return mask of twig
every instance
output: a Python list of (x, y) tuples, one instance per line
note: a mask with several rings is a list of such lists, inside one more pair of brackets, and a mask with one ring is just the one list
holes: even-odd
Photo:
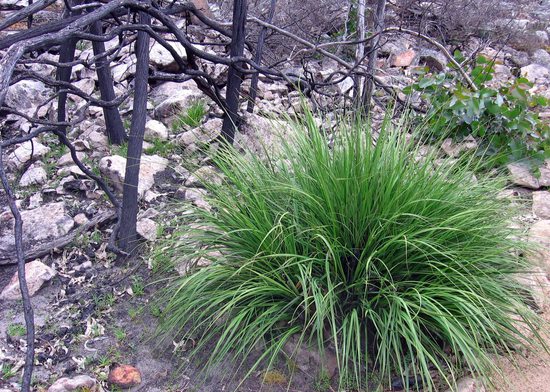
[(16, 200), (6, 175), (4, 168), (2, 156), (2, 148), (0, 145), (0, 177), (2, 184), (7, 196), (8, 202), (11, 212), (15, 219), (14, 232), (19, 284), (23, 302), (24, 314), (26, 329), (26, 342), (27, 344), (21, 392), (30, 392), (33, 368), (34, 364), (34, 316), (25, 274), (25, 260), (23, 248), (22, 233), (22, 218), (15, 201)]

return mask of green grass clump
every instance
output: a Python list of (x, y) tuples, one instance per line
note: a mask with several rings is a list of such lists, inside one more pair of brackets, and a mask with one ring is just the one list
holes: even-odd
[(172, 125), (174, 131), (179, 132), (182, 128), (189, 127), (194, 128), (199, 126), (207, 112), (205, 103), (201, 100), (197, 100), (190, 105), (185, 111), (177, 115)]
[[(537, 315), (525, 305), (526, 292), (518, 283), (515, 275), (530, 269), (527, 261), (510, 250), (523, 248), (507, 224), (512, 212), (507, 201), (496, 196), (505, 182), (498, 178), (472, 179), (474, 160), (436, 166), (436, 153), (418, 160), (420, 146), (385, 120), (375, 141), (372, 130), (362, 121), (338, 123), (333, 145), (327, 143), (310, 114), (280, 141), (281, 148), (264, 158), (236, 153), (232, 148), (222, 149), (213, 159), (225, 177), (224, 185), (209, 184), (211, 211), (196, 209), (193, 225), (182, 222), (172, 236), (172, 246), (163, 248), (176, 264), (182, 258), (193, 260), (211, 257), (213, 263), (174, 280), (163, 316), (163, 329), (171, 339), (182, 338), (197, 342), (191, 355), (208, 353), (207, 367), (230, 357), (248, 376), (261, 365), (268, 368), (278, 361), (289, 338), (297, 333), (301, 341), (318, 346), (322, 354), (329, 346), (335, 348), (340, 386), (353, 379), (357, 390), (378, 381), (384, 388), (400, 377), (406, 390), (434, 390), (439, 383), (455, 387), (455, 378), (467, 371), (486, 378), (495, 370), (490, 356), (495, 353), (509, 354), (527, 343), (526, 330), (539, 337)], [(253, 352), (259, 357), (253, 367), (243, 365)]]

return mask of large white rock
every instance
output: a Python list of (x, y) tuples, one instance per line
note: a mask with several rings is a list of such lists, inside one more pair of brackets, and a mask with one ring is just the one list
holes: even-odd
[(550, 192), (546, 191), (538, 191), (533, 193), (533, 205), (532, 207), (534, 215), (542, 219), (550, 219)]
[(524, 77), (534, 84), (538, 82), (544, 84), (545, 82), (547, 83), (550, 76), (550, 70), (542, 65), (536, 64), (531, 64), (521, 68), (520, 72), (522, 77)]
[(538, 179), (531, 172), (529, 166), (519, 163), (507, 164), (507, 167), (511, 177), (512, 182), (517, 185), (535, 190), (540, 188), (540, 184)]
[(40, 158), (47, 154), (51, 149), (37, 141), (26, 141), (18, 146), (8, 157), (8, 165), (19, 168), (32, 159)]
[(169, 136), (169, 132), (167, 127), (159, 121), (155, 120), (149, 120), (145, 125), (144, 139), (148, 141), (152, 141), (156, 139), (167, 140)]
[(138, 234), (145, 239), (149, 241), (153, 241), (157, 239), (158, 226), (154, 220), (147, 218), (143, 218), (138, 220), (136, 225), (136, 229)]
[(224, 122), (220, 119), (215, 118), (208, 121), (204, 124), (198, 127), (180, 134), (176, 139), (176, 143), (184, 146), (188, 146), (194, 143), (208, 143), (220, 136), (223, 123)]
[(529, 235), (529, 240), (538, 247), (530, 254), (531, 259), (537, 264), (545, 268), (548, 273), (550, 273), (550, 220), (542, 220), (537, 222), (530, 228)]
[(64, 392), (81, 391), (98, 392), (103, 389), (101, 389), (96, 380), (89, 376), (85, 375), (79, 375), (72, 378), (63, 377), (59, 379), (53, 384), (48, 388), (47, 392)]
[(40, 105), (46, 101), (49, 94), (49, 90), (41, 81), (27, 80), (22, 80), (9, 87), (5, 100), (5, 105), (9, 107), (17, 110), (29, 116), (34, 117), (36, 111), (39, 105)]
[[(50, 267), (44, 264), (39, 260), (35, 260), (25, 265), (25, 278), (29, 291), (29, 295), (33, 295), (42, 287), (44, 283), (52, 279), (56, 275), (56, 271)], [(19, 285), (19, 276), (17, 272), (12, 277), (10, 281), (0, 294), (0, 299), (5, 300), (17, 300), (21, 298), (21, 293)]]
[(22, 176), (20, 180), (19, 185), (23, 187), (33, 185), (40, 185), (44, 184), (47, 180), (47, 173), (42, 164), (36, 163), (30, 166), (27, 170)]
[(178, 116), (185, 115), (189, 107), (202, 99), (203, 95), (195, 90), (185, 89), (180, 89), (171, 96), (162, 101), (154, 110), (154, 115), (155, 119), (162, 121), (171, 125)]
[[(167, 72), (177, 72), (181, 69), (170, 52), (163, 46), (159, 43), (155, 41), (150, 50), (149, 57), (150, 55), (150, 62), (156, 69)], [(180, 43), (174, 42), (170, 42), (169, 44), (174, 51), (185, 61), (187, 57), (186, 50)]]
[[(66, 214), (64, 201), (63, 202), (49, 203), (37, 208), (28, 210), (21, 211), (23, 223), (23, 243), (24, 249), (28, 249), (33, 246), (46, 243), (67, 234), (74, 227), (74, 222), (72, 218)], [(15, 245), (13, 232), (14, 220), (10, 213), (4, 222), (0, 222), (0, 254), (14, 254)], [(0, 257), (0, 265), (3, 261)]]
[[(138, 194), (141, 199), (144, 196), (145, 192), (151, 188), (154, 184), (154, 176), (159, 173), (165, 170), (168, 165), (169, 161), (166, 159), (156, 155), (151, 156), (143, 155), (140, 162), (140, 169), (138, 189)], [(126, 164), (126, 158), (116, 155), (104, 157), (100, 160), (100, 170), (110, 181), (110, 182), (116, 190), (121, 192), (123, 188)]]

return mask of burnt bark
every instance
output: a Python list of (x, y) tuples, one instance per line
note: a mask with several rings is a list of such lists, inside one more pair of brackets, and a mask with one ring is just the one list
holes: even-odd
[[(255, 73), (252, 77), (250, 91), (250, 95), (247, 107), (247, 112), (252, 113), (254, 108), (255, 102), (257, 95), (257, 90), (259, 78), (259, 73)], [(258, 39), (256, 50), (254, 58), (254, 62), (259, 65), (261, 64), (262, 57), (266, 34), (267, 34), (267, 27), (262, 26)], [(271, 24), (274, 16), (277, 0), (271, 0), (269, 12), (266, 21)]]
[[(116, 145), (120, 145), (126, 140), (126, 136), (122, 120), (117, 106), (111, 107), (104, 107), (103, 110), (108, 138), (111, 143)], [(109, 63), (106, 57), (100, 57), (96, 63), (96, 72), (98, 77), (98, 81), (101, 99), (105, 101), (111, 101), (117, 99), (114, 90), (114, 85), (110, 69)], [(98, 56), (105, 53), (105, 44), (101, 41), (92, 41), (94, 55)], [(90, 26), (90, 33), (98, 35), (102, 34), (102, 23), (97, 21)]]
[(368, 60), (365, 85), (362, 97), (362, 106), (365, 114), (368, 114), (370, 110), (370, 105), (372, 98), (374, 86), (376, 63), (380, 38), (380, 32), (382, 32), (384, 27), (384, 20), (386, 0), (378, 0), (376, 11), (374, 17), (374, 32), (376, 35), (372, 42), (372, 46), (368, 56)]
[[(238, 115), (239, 105), (240, 88), (242, 81), (242, 74), (238, 68), (239, 63), (232, 63), (228, 72), (228, 80), (226, 98), (227, 109), (223, 120), (222, 135), (226, 142), (232, 144), (234, 139), (235, 129), (239, 124), (239, 119)], [(245, 42), (245, 29), (247, 10), (247, 0), (235, 0), (233, 8), (232, 40), (230, 47), (230, 58), (243, 57)]]
[[(149, 36), (147, 32), (143, 31), (139, 31), (137, 37), (135, 49), (137, 61), (135, 79), (135, 85), (132, 118), (128, 146), (128, 150), (123, 191), (123, 197), (119, 231), (119, 245), (122, 250), (127, 252), (131, 251), (137, 237), (136, 229), (138, 206), (138, 189), (140, 165), (146, 119), (147, 95), (149, 66)], [(139, 19), (141, 24), (150, 25), (150, 14), (143, 12), (139, 12)]]

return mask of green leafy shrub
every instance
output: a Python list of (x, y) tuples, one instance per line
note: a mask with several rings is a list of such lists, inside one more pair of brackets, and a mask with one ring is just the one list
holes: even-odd
[[(498, 88), (487, 87), (487, 83), (494, 78), (494, 64), (483, 57), (478, 57), (476, 66), (470, 74), (479, 91), (475, 91), (462, 83), (454, 80), (451, 73), (442, 73), (435, 75), (424, 75), (419, 81), (405, 89), (406, 94), (415, 90), (420, 92), (429, 109), (427, 119), (428, 126), (436, 137), (446, 134), (459, 138), (470, 134), (484, 141), (490, 153), (501, 155), (495, 162), (500, 163), (527, 158), (550, 158), (550, 128), (540, 120), (534, 108), (547, 106), (549, 101), (543, 97), (530, 95), (529, 89), (534, 85), (525, 78), (518, 78)], [(457, 58), (461, 61), (461, 55), (457, 52)]]
[(486, 377), (495, 368), (489, 355), (496, 353), (508, 354), (526, 343), (525, 331), (537, 331), (538, 318), (524, 303), (525, 293), (514, 277), (529, 268), (527, 261), (509, 250), (523, 245), (512, 237), (507, 224), (511, 211), (506, 201), (496, 196), (504, 183), (499, 179), (471, 180), (472, 160), (435, 167), (432, 154), (417, 163), (418, 149), (402, 132), (385, 122), (375, 144), (368, 126), (360, 122), (338, 124), (333, 147), (328, 146), (310, 115), (303, 124), (295, 124), (292, 135), (280, 139), (280, 151), (263, 159), (222, 148), (213, 159), (226, 179), (222, 185), (209, 184), (211, 210), (198, 210), (184, 218), (172, 234), (173, 243), (163, 246), (162, 257), (170, 256), (175, 265), (183, 259), (194, 261), (208, 259), (212, 263), (174, 280), (163, 303), (162, 329), (170, 339), (196, 342), (190, 356), (208, 353), (207, 368), (228, 357), (242, 366), (251, 353), (261, 353), (247, 374), (276, 363), (288, 339), (297, 333), (300, 341), (319, 346), (321, 354), (333, 346), (337, 357), (340, 385), (355, 379), (356, 388), (378, 379), (386, 388), (394, 377), (401, 378), (407, 390), (415, 390), (419, 379), (427, 390), (434, 390), (433, 370), (444, 384), (453, 385), (453, 379), (465, 369)]

